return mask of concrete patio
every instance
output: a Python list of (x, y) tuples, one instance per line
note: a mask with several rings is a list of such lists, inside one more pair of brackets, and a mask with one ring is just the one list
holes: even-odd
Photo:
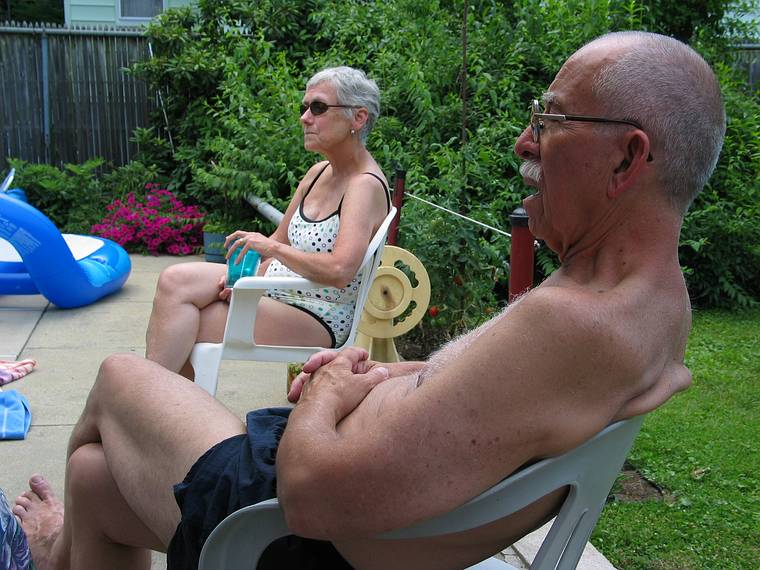
[[(11, 360), (34, 358), (39, 364), (34, 372), (4, 387), (5, 391), (16, 389), (28, 398), (33, 416), (31, 428), (26, 439), (21, 441), (0, 441), (0, 484), (10, 501), (27, 488), (27, 479), (32, 472), (40, 472), (46, 474), (59, 496), (63, 493), (66, 442), (104, 357), (115, 352), (130, 352), (143, 355), (145, 346), (144, 338), (157, 276), (163, 268), (174, 263), (189, 261), (193, 258), (131, 256), (133, 265), (131, 276), (122, 290), (90, 306), (62, 311), (39, 296), (0, 296), (0, 359)], [(225, 362), (222, 367), (218, 398), (241, 417), (250, 409), (267, 406), (288, 404), (285, 397), (286, 370), (284, 364)], [(532, 560), (545, 530), (540, 529), (502, 553), (509, 563), (519, 568), (528, 568), (527, 560)], [(614, 568), (589, 543), (578, 567), (585, 570)], [(153, 568), (166, 568), (164, 555), (155, 553)]]

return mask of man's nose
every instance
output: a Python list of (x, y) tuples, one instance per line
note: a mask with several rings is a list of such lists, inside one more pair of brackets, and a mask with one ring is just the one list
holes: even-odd
[(532, 130), (530, 126), (527, 126), (524, 130), (518, 137), (515, 143), (514, 151), (520, 158), (527, 159), (538, 159), (540, 156), (539, 144), (533, 141)]

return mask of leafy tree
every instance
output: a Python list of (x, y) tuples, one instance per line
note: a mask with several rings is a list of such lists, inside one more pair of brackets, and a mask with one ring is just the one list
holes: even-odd
[(702, 29), (708, 29), (719, 33), (721, 24), (727, 5), (726, 0), (651, 0), (647, 5), (649, 13), (647, 23), (651, 30), (672, 36), (684, 42), (690, 42), (696, 32)]
[(0, 0), (0, 19), (11, 21), (39, 22), (64, 24), (64, 9), (62, 0)]
[[(316, 159), (303, 151), (297, 108), (306, 79), (325, 66), (344, 64), (362, 68), (381, 85), (383, 111), (368, 146), (389, 176), (397, 166), (405, 169), (408, 192), (507, 231), (509, 214), (527, 193), (519, 175), (512, 144), (527, 123), (527, 102), (545, 89), (569, 53), (606, 31), (645, 29), (685, 36), (715, 68), (721, 80), (729, 114), (727, 141), (714, 178), (685, 221), (680, 254), (696, 304), (756, 304), (760, 279), (757, 245), (760, 165), (758, 100), (732, 71), (730, 42), (748, 35), (748, 25), (740, 25), (731, 16), (745, 12), (747, 3), (686, 3), (662, 0), (549, 0), (469, 0), (466, 25), (466, 74), (463, 59), (464, 0), (353, 0), (294, 3), (283, 0), (201, 0), (197, 10), (168, 11), (148, 29), (156, 57), (134, 69), (163, 92), (176, 149), (170, 161), (159, 162), (176, 186), (213, 212), (238, 203), (246, 192), (254, 193), (282, 208), (309, 164)], [(401, 220), (401, 244), (421, 258), (431, 277), (436, 317), (424, 323), (423, 332), (438, 328), (446, 336), (479, 322), (505, 300), (510, 240), (407, 198)], [(538, 279), (553, 270), (557, 261), (544, 247), (538, 250)]]

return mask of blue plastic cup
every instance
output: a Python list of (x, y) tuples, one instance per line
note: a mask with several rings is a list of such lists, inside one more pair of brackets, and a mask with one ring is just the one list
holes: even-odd
[(235, 282), (242, 277), (254, 276), (257, 272), (260, 261), (260, 256), (258, 252), (254, 250), (248, 250), (240, 263), (234, 263), (238, 256), (238, 252), (234, 252), (227, 263), (227, 273), (226, 286), (230, 288), (234, 286)]

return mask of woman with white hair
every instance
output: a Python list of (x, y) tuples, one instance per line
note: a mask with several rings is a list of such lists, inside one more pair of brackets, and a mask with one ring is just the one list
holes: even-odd
[[(259, 252), (262, 261), (257, 275), (300, 276), (330, 286), (317, 290), (291, 291), (271, 289), (258, 306), (254, 337), (257, 344), (337, 347), (347, 339), (362, 275), (358, 271), (369, 242), (390, 209), (390, 197), (386, 180), (379, 166), (364, 145), (379, 113), (379, 89), (362, 71), (348, 67), (335, 67), (320, 71), (309, 80), (302, 100), (300, 121), (304, 132), (304, 147), (323, 156), (324, 160), (312, 166), (300, 182), (278, 228), (268, 237), (256, 232), (236, 231), (227, 237), (228, 257), (242, 255), (250, 249)], [(231, 290), (225, 287), (226, 266), (220, 264), (195, 262), (173, 265), (163, 271), (159, 279), (146, 339), (146, 357), (171, 370), (191, 377), (189, 356), (195, 342), (220, 342), (224, 332)]]

